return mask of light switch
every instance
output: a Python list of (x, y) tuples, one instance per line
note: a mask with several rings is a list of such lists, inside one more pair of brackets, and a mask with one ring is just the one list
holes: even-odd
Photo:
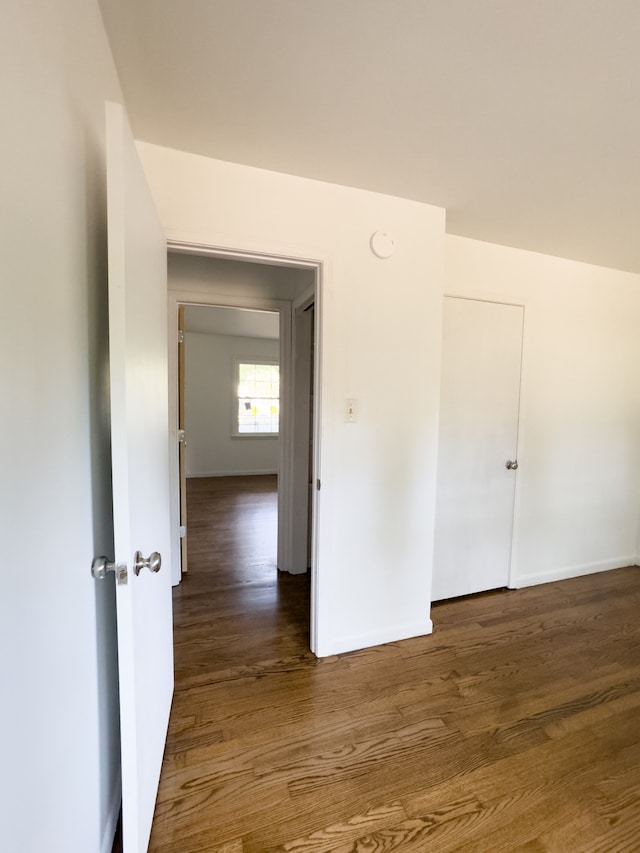
[(353, 398), (348, 398), (346, 402), (345, 420), (349, 423), (356, 423), (358, 420), (358, 403), (357, 399)]

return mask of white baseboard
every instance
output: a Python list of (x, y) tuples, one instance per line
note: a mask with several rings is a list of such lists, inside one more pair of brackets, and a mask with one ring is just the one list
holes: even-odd
[(572, 566), (519, 576), (511, 582), (510, 587), (515, 589), (578, 577), (584, 575), (613, 570), (637, 564), (638, 558), (634, 556), (628, 556), (608, 560), (585, 564)]
[(291, 568), (285, 569), (281, 569), (278, 567), (280, 571), (292, 575), (297, 575), (308, 574), (310, 571), (310, 567), (308, 567), (297, 569)]
[(419, 636), (428, 635), (432, 633), (434, 627), (430, 618), (420, 622), (408, 623), (374, 632), (338, 638), (333, 638), (325, 645), (320, 644), (316, 653), (318, 657), (325, 657), (337, 654), (353, 651)]
[(107, 815), (100, 849), (100, 853), (111, 853), (121, 806), (121, 788), (120, 779), (118, 779), (110, 801), (109, 808)]
[(277, 475), (278, 471), (276, 470), (271, 469), (267, 470), (238, 470), (214, 471), (191, 473), (187, 474), (187, 479), (196, 478), (221, 477), (238, 476), (250, 476), (273, 475)]

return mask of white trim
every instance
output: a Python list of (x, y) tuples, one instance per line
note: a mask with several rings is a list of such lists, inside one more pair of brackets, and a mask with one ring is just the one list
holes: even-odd
[(272, 242), (267, 249), (263, 243), (253, 243), (248, 239), (243, 241), (243, 247), (238, 247), (228, 236), (190, 235), (174, 232), (169, 228), (164, 230), (167, 236), (167, 251), (185, 254), (193, 254), (233, 260), (247, 261), (276, 266), (282, 266), (303, 269), (315, 269), (324, 265), (329, 259), (329, 253), (322, 249), (301, 250), (297, 247), (283, 245), (275, 247)]
[(515, 478), (511, 530), (511, 546), (509, 558), (509, 568), (508, 583), (510, 587), (517, 574), (519, 549), (518, 551), (522, 500), (522, 477), (526, 477), (526, 463), (523, 471), (519, 465), (524, 457), (523, 450), (523, 433), (524, 407), (523, 402), (525, 398), (523, 390), (525, 379), (525, 355), (527, 320), (527, 309), (525, 305), (512, 305), (522, 310), (521, 323), (520, 354), (520, 362), (518, 396), (518, 407), (516, 445), (516, 453), (515, 458), (518, 462), (518, 471)]
[(309, 564), (310, 527), (313, 493), (313, 472), (310, 468), (309, 448), (312, 426), (310, 415), (310, 405), (313, 401), (311, 369), (314, 361), (313, 338), (313, 324), (314, 314), (308, 311), (314, 304), (313, 290), (292, 303), (292, 328), (291, 357), (292, 371), (290, 388), (292, 401), (290, 426), (291, 432), (291, 496), (292, 526), (289, 539), (290, 547), (288, 570), (295, 575), (305, 573)]
[(626, 556), (590, 563), (549, 570), (522, 575), (510, 582), (510, 588), (516, 589), (558, 581), (627, 567), (637, 564), (637, 556)]
[(315, 286), (309, 288), (299, 296), (294, 299), (292, 305), (294, 310), (301, 308), (305, 309), (315, 302)]
[[(227, 307), (275, 313), (285, 310), (291, 304), (286, 300), (263, 297), (258, 297), (241, 295), (235, 296), (227, 294), (218, 294), (208, 299), (206, 294), (201, 291), (192, 291), (180, 289), (175, 289), (168, 287), (168, 294), (171, 299), (175, 294), (179, 296), (178, 303), (192, 307)], [(189, 334), (201, 334), (196, 331)]]
[(193, 479), (213, 477), (247, 476), (254, 476), (277, 475), (278, 473), (277, 469), (269, 469), (267, 470), (237, 470), (211, 471), (191, 473), (187, 476), (187, 479)]
[(370, 647), (417, 637), (430, 635), (433, 631), (433, 624), (431, 618), (423, 621), (401, 624), (379, 631), (340, 638), (334, 638), (316, 652), (318, 657), (324, 657), (359, 650)]
[(279, 434), (281, 439), (278, 448), (279, 453), (278, 462), (279, 475), (278, 486), (278, 535), (277, 566), (282, 571), (288, 571), (290, 566), (291, 538), (291, 509), (292, 503), (291, 484), (292, 476), (291, 467), (293, 459), (290, 403), (292, 399), (291, 390), (292, 362), (292, 314), (291, 303), (287, 303), (286, 307), (280, 314), (280, 405)]
[[(314, 395), (313, 432), (314, 438), (312, 483), (320, 484), (322, 476), (322, 462), (324, 450), (322, 439), (322, 429), (330, 431), (333, 425), (333, 419), (324, 413), (324, 386), (330, 387), (333, 380), (332, 371), (332, 348), (326, 336), (324, 316), (332, 311), (330, 301), (332, 272), (330, 256), (326, 256), (316, 268), (314, 314), (315, 325), (314, 334)], [(319, 488), (312, 488), (311, 576), (310, 649), (314, 654), (319, 655), (320, 613), (324, 614), (322, 604), (322, 581), (319, 525), (321, 500)]]
[(464, 294), (464, 295), (458, 292), (447, 292), (443, 294), (444, 298), (454, 298), (469, 301), (490, 303), (503, 305), (511, 307), (525, 307), (524, 302), (516, 302), (503, 298), (494, 295), (490, 296), (484, 296), (480, 294), (484, 291), (479, 291), (474, 295)]
[(121, 808), (122, 800), (121, 784), (120, 777), (118, 776), (111, 796), (100, 847), (100, 853), (111, 853), (115, 837), (116, 830)]

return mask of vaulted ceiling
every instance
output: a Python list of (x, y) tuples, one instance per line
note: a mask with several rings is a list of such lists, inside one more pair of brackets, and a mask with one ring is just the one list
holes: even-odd
[(409, 198), (446, 207), (448, 232), (640, 273), (640, 2), (635, 0), (99, 0), (136, 138), (212, 157)]

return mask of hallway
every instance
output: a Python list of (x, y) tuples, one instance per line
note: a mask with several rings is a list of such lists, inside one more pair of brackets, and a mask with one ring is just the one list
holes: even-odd
[(174, 589), (174, 636), (176, 687), (178, 691), (203, 683), (209, 683), (228, 670), (268, 665), (293, 656), (308, 655), (309, 595), (307, 577), (278, 574), (276, 567), (277, 535), (277, 476), (247, 476), (243, 477), (198, 478), (188, 479), (188, 545), (189, 571), (182, 584)]

